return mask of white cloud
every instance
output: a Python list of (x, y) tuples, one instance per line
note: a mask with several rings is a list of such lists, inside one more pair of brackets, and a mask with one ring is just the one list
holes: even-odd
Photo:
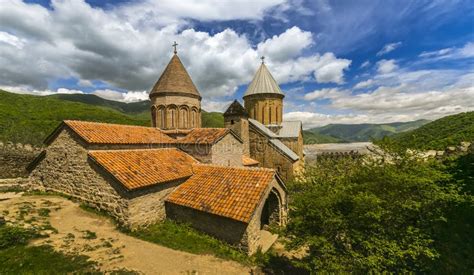
[(365, 62), (361, 64), (360, 68), (365, 68), (369, 66), (370, 66), (371, 62), (370, 64), (370, 61), (366, 60), (368, 61), (365, 61)]
[(432, 51), (428, 51), (422, 52), (419, 56), (419, 57), (432, 60), (434, 61), (438, 60), (447, 59), (459, 59), (474, 58), (474, 42), (467, 42), (463, 47), (459, 48), (454, 47), (441, 49), (441, 50)]
[(16, 93), (23, 94), (27, 94), (40, 96), (44, 96), (56, 94), (84, 94), (84, 92), (83, 91), (65, 88), (59, 88), (55, 91), (47, 89), (46, 90), (42, 90), (32, 89), (31, 87), (25, 86), (0, 86), (0, 89), (11, 92)]
[(138, 1), (132, 4), (124, 5), (116, 10), (117, 14), (124, 16), (134, 25), (147, 24), (154, 24), (158, 26), (162, 26), (179, 23), (183, 20), (192, 19), (203, 21), (243, 20), (262, 20), (266, 12), (272, 9), (277, 9), (279, 5), (283, 5), (287, 2), (284, 0), (261, 0), (257, 1), (241, 0), (227, 1), (229, 0), (190, 0), (186, 1), (164, 0), (146, 0), (144, 1)]
[(229, 106), (232, 102), (233, 101), (223, 101), (223, 102), (208, 100), (204, 100), (206, 101), (202, 101), (202, 109), (208, 112), (224, 112)]
[(297, 27), (293, 27), (288, 29), (283, 33), (279, 35), (275, 35), (271, 38), (259, 44), (257, 48), (258, 52), (262, 55), (271, 57), (271, 59), (277, 62), (283, 62), (295, 57), (301, 54), (302, 50), (308, 47), (313, 43), (312, 36), (311, 32), (303, 31)]
[(123, 102), (127, 103), (148, 100), (149, 98), (148, 92), (146, 91), (138, 92), (140, 91), (135, 91), (121, 92), (113, 90), (107, 89), (103, 89), (105, 90), (97, 90), (91, 93), (105, 99)]
[(17, 36), (10, 34), (9, 33), (0, 31), (0, 43), (4, 43), (17, 48), (21, 50), (23, 47), (25, 43), (24, 39), (18, 38)]
[(373, 79), (367, 79), (369, 80), (362, 81), (358, 83), (354, 86), (354, 89), (362, 89), (370, 87), (375, 84)]
[(318, 90), (305, 94), (304, 99), (307, 100), (314, 100), (328, 98), (333, 99), (338, 97), (343, 93), (337, 88), (323, 88), (325, 89)]
[(383, 59), (378, 62), (377, 63), (377, 72), (381, 74), (387, 74), (392, 72), (398, 68), (398, 65), (397, 65), (395, 60), (393, 59), (389, 60)]
[[(169, 9), (179, 8), (182, 4), (165, 1), (159, 2), (147, 1), (130, 4), (123, 4), (116, 8), (104, 10), (92, 7), (82, 0), (70, 1), (52, 1), (50, 10), (37, 5), (26, 4), (18, 0), (11, 0), (0, 5), (1, 28), (14, 31), (25, 44), (20, 52), (9, 44), (0, 43), (0, 75), (0, 85), (13, 86), (28, 86), (40, 90), (47, 89), (49, 81), (60, 78), (78, 78), (80, 87), (88, 87), (88, 80), (99, 80), (114, 88), (132, 91), (149, 90), (157, 79), (172, 55), (171, 42), (177, 40), (179, 55), (204, 98), (231, 96), (239, 86), (249, 83), (259, 64), (259, 50), (268, 53), (268, 66), (280, 83), (289, 81), (308, 80), (313, 76), (321, 83), (344, 83), (344, 72), (352, 61), (341, 59), (330, 53), (301, 56), (303, 51), (312, 45), (312, 33), (293, 27), (256, 45), (252, 44), (246, 36), (229, 29), (213, 34), (197, 31), (182, 24), (186, 18), (214, 20), (218, 13), (225, 13), (222, 18), (257, 18), (283, 1), (277, 0), (259, 1), (255, 3), (229, 2), (225, 5), (220, 1), (197, 1), (190, 3), (193, 8), (185, 11), (179, 16), (169, 12), (169, 17), (177, 20), (178, 24), (170, 24), (165, 27), (154, 21), (155, 15)], [(216, 4), (204, 12), (200, 9), (208, 8), (209, 3)], [(242, 10), (236, 11), (238, 5), (243, 5)], [(298, 43), (289, 43), (293, 37)]]
[(381, 56), (388, 53), (393, 51), (394, 50), (398, 48), (402, 45), (402, 42), (394, 42), (396, 43), (391, 43), (387, 44), (375, 55), (380, 56)]
[(80, 86), (83, 87), (92, 87), (94, 86), (92, 82), (93, 81), (81, 79), (76, 83)]

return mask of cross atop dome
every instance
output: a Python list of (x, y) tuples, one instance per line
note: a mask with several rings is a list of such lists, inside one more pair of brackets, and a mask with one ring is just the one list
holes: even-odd
[(260, 60), (261, 59), (262, 60), (262, 64), (266, 63), (265, 62), (264, 59), (265, 61), (265, 56), (261, 56)]
[(175, 40), (172, 46), (174, 47), (174, 54), (177, 54), (177, 47), (178, 45), (176, 41)]

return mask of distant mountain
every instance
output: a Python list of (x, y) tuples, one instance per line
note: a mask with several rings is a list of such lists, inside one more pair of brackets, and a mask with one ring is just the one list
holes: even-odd
[(304, 144), (313, 144), (332, 143), (341, 143), (345, 141), (338, 138), (330, 136), (312, 132), (310, 131), (304, 130), (303, 133)]
[(121, 102), (109, 100), (100, 97), (92, 94), (54, 94), (46, 97), (53, 98), (75, 102), (79, 102), (91, 105), (112, 108), (124, 113), (131, 114), (136, 114), (145, 112), (149, 112), (150, 108), (150, 101), (148, 100), (138, 102), (128, 103)]
[(306, 131), (328, 137), (327, 136), (337, 139), (340, 142), (360, 142), (369, 141), (373, 139), (379, 139), (385, 136), (391, 136), (398, 133), (415, 129), (428, 123), (428, 120), (416, 120), (418, 121), (404, 122), (399, 122), (383, 124), (331, 124), (321, 127), (313, 128)]
[[(62, 120), (70, 119), (114, 123), (149, 126), (151, 122), (149, 110), (149, 101), (133, 103), (126, 103), (111, 101), (92, 95), (85, 94), (69, 95), (38, 96), (10, 93), (0, 89), (0, 141), (11, 141), (17, 143), (26, 143), (38, 145), (57, 127)], [(203, 127), (223, 127), (223, 117), (221, 113), (208, 113), (203, 110), (202, 115)]]
[(408, 148), (426, 150), (430, 149), (437, 150), (444, 150), (446, 147), (458, 145), (463, 141), (474, 142), (474, 112), (467, 112), (441, 118), (437, 120), (433, 121), (414, 130), (397, 134), (392, 136), (393, 140), (402, 146)]

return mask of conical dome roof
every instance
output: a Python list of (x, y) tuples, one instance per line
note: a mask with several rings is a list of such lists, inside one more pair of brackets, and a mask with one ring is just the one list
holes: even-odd
[(244, 97), (257, 94), (276, 94), (284, 96), (284, 94), (264, 63), (262, 63), (260, 67), (256, 73), (252, 81), (245, 92)]
[(167, 93), (183, 93), (193, 95), (201, 98), (200, 94), (182, 63), (177, 54), (174, 54), (169, 63), (160, 77), (150, 92), (150, 96), (158, 94)]
[(248, 117), (248, 114), (244, 107), (236, 100), (233, 101), (233, 102), (227, 109), (224, 113), (224, 116), (243, 116)]

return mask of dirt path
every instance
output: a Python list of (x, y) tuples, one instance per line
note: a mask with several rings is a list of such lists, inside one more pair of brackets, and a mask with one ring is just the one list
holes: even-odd
[(78, 205), (64, 198), (45, 196), (29, 196), (25, 197), (17, 197), (6, 200), (0, 201), (0, 211), (9, 222), (15, 223), (25, 226), (41, 226), (51, 237), (38, 240), (33, 244), (50, 244), (60, 251), (87, 255), (94, 261), (98, 262), (102, 270), (124, 269), (133, 270), (146, 274), (249, 274), (249, 269), (235, 262), (222, 260), (211, 256), (196, 255), (171, 249), (131, 237), (118, 231), (113, 223), (107, 218), (90, 213), (80, 209)]

